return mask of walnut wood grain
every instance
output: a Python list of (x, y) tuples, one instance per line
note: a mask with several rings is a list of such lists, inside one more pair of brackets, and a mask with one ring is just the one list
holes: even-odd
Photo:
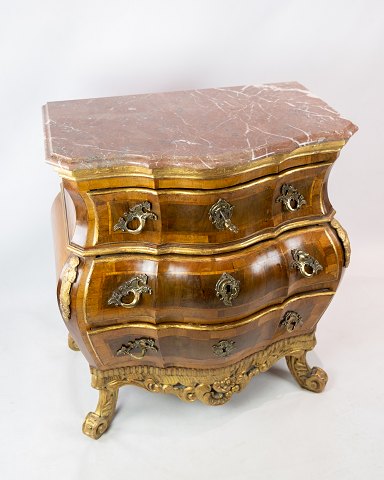
[[(330, 227), (315, 226), (286, 233), (273, 240), (262, 242), (238, 252), (213, 256), (189, 256), (171, 255), (155, 256), (139, 254), (132, 255), (126, 254), (96, 258), (87, 257), (81, 268), (86, 279), (86, 287), (81, 295), (83, 304), (82, 313), (85, 325), (89, 328), (141, 321), (156, 324), (164, 322), (175, 322), (199, 324), (203, 323), (212, 324), (232, 321), (252, 314), (262, 308), (282, 301), (288, 297), (302, 292), (327, 288), (335, 291), (340, 279), (343, 263), (343, 251), (335, 231)], [(130, 309), (108, 304), (109, 299), (114, 291), (122, 284), (138, 274), (145, 274), (148, 278), (148, 285), (152, 290), (152, 294), (143, 294), (135, 307)], [(292, 267), (292, 249), (303, 249), (319, 261), (324, 269), (312, 277), (303, 277), (298, 270)], [(216, 296), (215, 285), (223, 273), (228, 273), (240, 282), (240, 292), (230, 307), (226, 305)]]
[[(67, 249), (67, 241), (68, 235), (63, 206), (62, 195), (58, 194), (53, 203), (51, 212), (55, 253), (57, 284), (56, 288), (58, 304), (60, 305), (60, 295), (63, 276), (67, 266), (72, 256)], [(76, 307), (77, 290), (83, 280), (81, 264), (82, 260), (80, 260), (80, 268), (77, 269), (77, 274), (75, 282), (71, 286), (70, 296), (69, 298), (71, 306), (70, 313), (70, 320), (64, 323), (68, 329), (71, 340), (75, 343), (82, 352), (88, 362), (93, 364), (95, 355), (89, 343), (87, 336), (81, 330), (82, 328), (80, 320), (80, 326), (77, 320), (78, 316), (78, 311)]]
[[(164, 189), (157, 190), (142, 188), (119, 188), (115, 189), (101, 188), (89, 191), (79, 191), (77, 185), (67, 180), (63, 181), (65, 205), (71, 245), (84, 250), (87, 255), (124, 252), (173, 253), (186, 253), (209, 254), (230, 250), (254, 243), (261, 239), (272, 238), (284, 229), (295, 228), (296, 223), (323, 221), (334, 213), (327, 194), (327, 180), (333, 162), (328, 162), (316, 165), (288, 170), (280, 174), (263, 178), (239, 186), (212, 190)], [(113, 229), (120, 217), (132, 207), (145, 201), (150, 201), (151, 211), (157, 215), (157, 220), (148, 220), (140, 233), (136, 235)], [(209, 209), (221, 198), (230, 203), (234, 208), (231, 220), (239, 231), (235, 233), (226, 229), (218, 230), (209, 219)], [(304, 197), (306, 203), (295, 211), (287, 211), (281, 202), (277, 202), (284, 184), (293, 185)], [(130, 227), (135, 228), (135, 220)]]
[(68, 258), (68, 252), (66, 247), (68, 242), (68, 237), (66, 225), (66, 218), (62, 200), (62, 195), (58, 194), (55, 199), (52, 205), (51, 212), (51, 217), (53, 237), (55, 248), (55, 258), (56, 274), (58, 281), (59, 279), (64, 265)]
[[(267, 345), (281, 339), (312, 332), (333, 296), (333, 292), (314, 292), (290, 299), (284, 303), (263, 311), (257, 315), (242, 319), (238, 324), (222, 324), (214, 328), (202, 329), (185, 328), (181, 325), (175, 326), (168, 324), (157, 326), (137, 323), (133, 326), (118, 327), (90, 332), (88, 336), (94, 350), (98, 354), (95, 358), (95, 363), (98, 368), (111, 368), (127, 365), (151, 365), (161, 367), (176, 366), (194, 368), (211, 368), (229, 365), (263, 348)], [(116, 355), (121, 346), (142, 337), (147, 337), (155, 340), (157, 350), (148, 350), (144, 357), (138, 361), (126, 355), (120, 356)], [(288, 332), (280, 323), (286, 312), (292, 310), (298, 312), (303, 320), (303, 324), (292, 332)], [(217, 357), (212, 348), (218, 341), (226, 339), (235, 341), (235, 347), (232, 353), (227, 357)]]
[[(341, 267), (344, 261), (342, 248), (339, 242), (336, 231), (330, 227), (325, 230), (321, 227), (313, 227), (283, 235), (287, 244), (280, 251), (275, 241), (263, 242), (257, 246), (242, 251), (250, 253), (258, 260), (257, 251), (264, 252), (264, 256), (258, 267), (256, 262), (254, 282), (258, 289), (255, 296), (248, 290), (249, 303), (246, 307), (247, 314), (251, 316), (258, 304), (263, 308), (275, 302), (284, 301), (288, 295), (320, 288), (336, 289), (343, 271)], [(91, 365), (100, 364), (98, 353), (94, 350), (88, 334), (90, 327), (84, 314), (84, 305), (97, 312), (97, 320), (92, 328), (124, 322), (133, 323), (143, 321), (149, 325), (162, 322), (185, 321), (190, 322), (189, 314), (195, 309), (180, 307), (172, 308), (168, 300), (169, 315), (148, 313), (147, 302), (155, 300), (153, 295), (142, 297), (144, 303), (138, 305), (139, 309), (127, 314), (127, 310), (111, 306), (112, 318), (99, 313), (106, 305), (100, 301), (100, 291), (89, 283), (92, 266), (96, 261), (108, 270), (109, 261), (114, 265), (117, 259), (128, 258), (145, 260), (153, 265), (160, 260), (175, 259), (182, 266), (186, 257), (177, 255), (156, 257), (148, 255), (119, 255), (96, 258), (85, 258), (81, 260), (76, 281), (71, 288), (71, 318), (67, 325), (70, 333)], [(305, 279), (294, 269), (288, 270), (292, 258), (288, 250), (299, 246), (298, 240), (303, 233), (309, 237), (312, 243), (317, 244), (319, 232), (327, 246), (320, 257), (322, 247), (312, 251), (326, 267), (320, 274), (309, 279)], [(204, 319), (194, 317), (195, 326), (203, 322), (208, 325), (219, 324), (226, 321), (232, 321), (243, 317), (244, 311), (236, 303), (231, 307), (224, 307), (219, 300), (213, 297), (218, 303), (215, 308), (202, 309), (199, 297), (201, 291), (196, 289), (196, 301), (200, 307), (200, 313)], [(60, 196), (55, 201), (52, 213), (56, 234), (56, 256), (64, 266), (71, 255), (62, 239), (67, 235), (63, 219), (63, 206)], [(220, 255), (217, 257), (239, 265), (243, 269), (247, 267), (246, 257), (242, 256), (242, 262), (235, 261), (237, 254)], [(201, 264), (197, 278), (204, 272), (203, 264), (207, 257), (200, 257), (203, 263), (199, 262), (199, 257), (192, 257), (197, 265)], [(274, 257), (283, 259), (282, 254), (284, 250), (286, 254), (283, 265), (276, 265), (271, 261)], [(179, 295), (178, 301), (183, 300), (181, 287), (172, 294)], [(290, 279), (291, 285), (280, 286)], [(91, 297), (87, 296), (91, 285)], [(164, 298), (168, 297), (166, 288)], [(241, 295), (235, 301), (242, 300)], [(210, 273), (207, 267), (205, 274)], [(210, 288), (214, 288), (213, 280)], [(104, 301), (108, 299), (104, 294)]]

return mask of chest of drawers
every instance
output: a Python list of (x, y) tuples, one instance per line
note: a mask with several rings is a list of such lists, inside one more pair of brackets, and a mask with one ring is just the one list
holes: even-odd
[(223, 405), (258, 373), (265, 371), (282, 356), (300, 386), (320, 393), (328, 380), (323, 369), (308, 366), (305, 353), (315, 347), (315, 327), (336, 291), (351, 254), (347, 234), (336, 219), (327, 192), (328, 174), (341, 149), (357, 128), (298, 83), (291, 83), (212, 89), (48, 103), (44, 108), (47, 160), (62, 177), (62, 188), (52, 207), (56, 257), (58, 304), (69, 333), (69, 347), (82, 352), (90, 365), (92, 385), (99, 390), (99, 404), (85, 419), (82, 432), (96, 439), (111, 425), (120, 386), (133, 384), (154, 392), (171, 393), (186, 401), (200, 400), (209, 405)]

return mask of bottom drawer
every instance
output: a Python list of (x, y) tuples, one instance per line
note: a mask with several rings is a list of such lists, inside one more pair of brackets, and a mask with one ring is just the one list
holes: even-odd
[(242, 320), (225, 324), (207, 325), (165, 324), (156, 325), (145, 323), (138, 323), (122, 326), (113, 326), (88, 332), (88, 338), (94, 350), (96, 366), (101, 369), (121, 366), (150, 365), (161, 367), (212, 368), (225, 366), (236, 362), (276, 341), (293, 336), (312, 332), (333, 297), (334, 291), (321, 291), (304, 294), (292, 297), (283, 303), (266, 309)]

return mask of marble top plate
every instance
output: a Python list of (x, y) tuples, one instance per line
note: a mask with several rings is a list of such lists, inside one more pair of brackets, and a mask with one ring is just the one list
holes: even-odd
[(299, 83), (290, 82), (255, 86), (251, 85), (243, 86), (89, 99), (53, 102), (46, 103), (44, 110), (47, 161), (63, 169), (72, 171), (127, 166), (140, 166), (154, 171), (165, 168), (193, 170), (213, 170), (245, 166), (272, 155), (290, 152), (300, 147), (332, 141), (347, 140), (358, 129), (355, 125), (342, 117), (333, 109)]

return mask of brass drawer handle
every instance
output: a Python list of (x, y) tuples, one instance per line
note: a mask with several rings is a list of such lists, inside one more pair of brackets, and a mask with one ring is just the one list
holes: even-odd
[(313, 257), (306, 252), (298, 249), (292, 249), (291, 252), (294, 261), (290, 264), (292, 268), (297, 268), (304, 277), (311, 277), (319, 272), (323, 269), (322, 265)]
[(281, 194), (276, 200), (276, 202), (281, 202), (285, 210), (292, 211), (296, 211), (300, 209), (303, 205), (307, 203), (303, 195), (298, 192), (293, 186), (288, 184), (284, 184), (281, 188)]
[(231, 340), (221, 340), (216, 344), (212, 346), (213, 351), (216, 356), (221, 357), (226, 357), (230, 355), (236, 347), (235, 346), (235, 342)]
[(287, 311), (282, 319), (279, 324), (279, 327), (285, 327), (288, 332), (290, 332), (294, 331), (297, 327), (301, 327), (303, 324), (302, 318), (300, 314), (294, 311)]
[[(129, 341), (125, 346), (124, 343), (116, 353), (117, 356), (121, 356), (128, 355), (136, 359), (140, 359), (144, 357), (148, 350), (158, 351), (158, 347), (155, 344), (155, 340), (151, 338), (139, 338), (141, 339), (136, 339), (132, 341)], [(131, 352), (135, 350), (139, 350), (140, 351), (139, 355)]]
[[(129, 212), (124, 212), (122, 217), (120, 217), (118, 221), (114, 226), (113, 230), (116, 231), (120, 230), (131, 234), (139, 234), (143, 229), (147, 219), (155, 220), (159, 219), (156, 214), (150, 211), (151, 207), (151, 203), (148, 201), (144, 202), (136, 205), (129, 209)], [(139, 226), (135, 229), (129, 229), (128, 224), (136, 218), (139, 222)]]
[[(119, 306), (126, 308), (130, 308), (135, 306), (139, 302), (141, 294), (146, 293), (152, 294), (152, 290), (147, 284), (147, 280), (148, 278), (146, 274), (139, 274), (138, 276), (134, 277), (120, 285), (112, 294), (108, 301), (108, 305), (112, 305)], [(130, 294), (134, 294), (134, 297), (130, 303), (125, 303), (121, 300), (125, 297)]]
[(216, 203), (212, 205), (209, 211), (209, 219), (212, 223), (218, 230), (222, 230), (227, 229), (235, 233), (238, 233), (238, 228), (231, 221), (234, 205), (233, 207), (230, 203), (223, 199), (219, 199)]
[(216, 296), (222, 300), (225, 305), (230, 306), (232, 305), (232, 300), (238, 296), (240, 289), (240, 281), (236, 279), (227, 273), (223, 273), (218, 281), (217, 281), (215, 289), (216, 291)]

